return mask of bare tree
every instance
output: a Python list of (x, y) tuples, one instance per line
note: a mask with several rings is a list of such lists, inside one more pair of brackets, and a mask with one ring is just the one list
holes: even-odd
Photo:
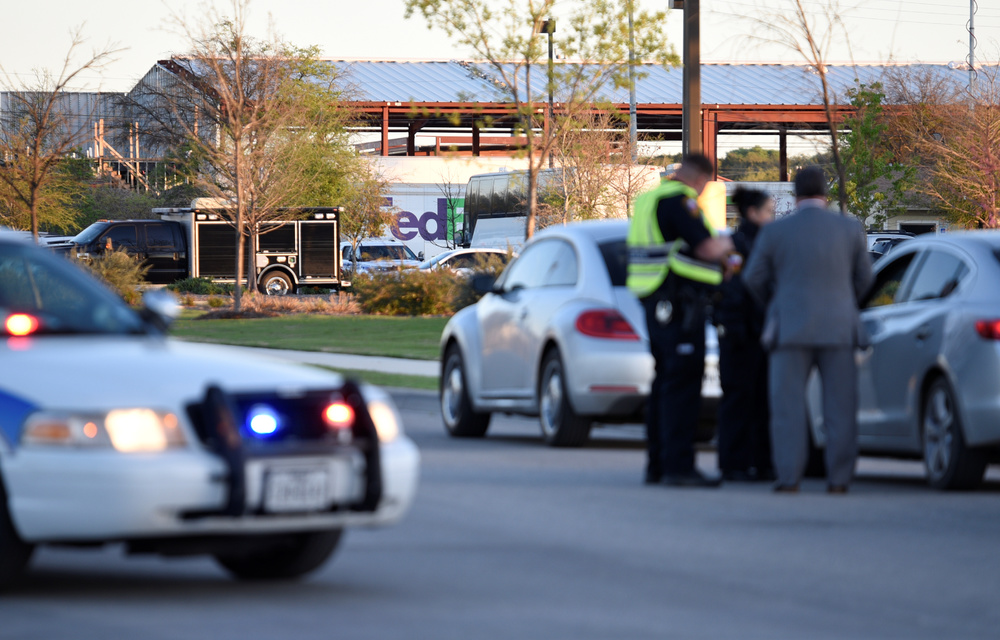
[[(678, 58), (665, 39), (665, 12), (640, 12), (634, 15), (634, 46), (630, 48), (628, 24), (619, 6), (604, 0), (588, 0), (574, 3), (575, 11), (558, 30), (559, 49), (563, 56), (588, 62), (584, 64), (558, 63), (540, 67), (545, 57), (543, 22), (552, 19), (557, 0), (406, 0), (406, 17), (420, 13), (430, 26), (439, 28), (487, 62), (483, 65), (470, 64), (470, 72), (496, 85), (501, 101), (511, 104), (517, 124), (516, 128), (524, 137), (528, 167), (526, 239), (534, 234), (538, 209), (538, 174), (547, 164), (562, 128), (582, 110), (590, 109), (593, 103), (613, 89), (628, 86), (630, 49), (636, 61), (650, 60), (666, 65), (678, 64)], [(544, 105), (546, 93), (551, 93), (558, 106), (551, 115)]]
[(3, 187), (5, 200), (16, 209), (21, 208), (27, 213), (32, 234), (37, 240), (40, 220), (64, 224), (68, 209), (60, 201), (60, 189), (51, 189), (60, 179), (59, 165), (73, 153), (74, 149), (85, 141), (92, 125), (88, 114), (73, 113), (67, 95), (68, 90), (84, 73), (98, 71), (111, 62), (122, 49), (109, 45), (81, 57), (78, 52), (85, 44), (81, 27), (71, 32), (71, 43), (58, 74), (39, 69), (30, 80), (16, 80), (0, 66), (6, 92), (0, 120), (0, 183)]
[[(749, 39), (762, 43), (777, 44), (799, 55), (818, 79), (827, 123), (831, 138), (831, 143), (838, 183), (839, 204), (842, 213), (847, 213), (847, 182), (838, 139), (838, 119), (836, 113), (837, 98), (830, 83), (827, 64), (832, 45), (842, 38), (844, 43), (849, 44), (848, 32), (841, 16), (842, 12), (838, 0), (822, 0), (818, 2), (806, 2), (802, 0), (792, 0), (790, 12), (778, 12), (767, 10), (756, 11), (750, 19), (756, 28)], [(810, 4), (810, 10), (806, 9), (805, 4)]]
[[(464, 188), (465, 184), (456, 182), (456, 178), (452, 174), (450, 169), (446, 166), (443, 172), (439, 175), (438, 188), (445, 199), (445, 210), (446, 214), (444, 248), (449, 249), (456, 248), (454, 233), (462, 220), (458, 211), (458, 204), (461, 199), (460, 195)], [(431, 243), (439, 246), (435, 241)]]
[[(262, 222), (288, 217), (288, 206), (331, 203), (312, 201), (319, 185), (329, 185), (330, 174), (343, 175), (346, 111), (339, 108), (338, 76), (333, 66), (319, 62), (317, 48), (297, 48), (278, 37), (272, 24), (266, 37), (258, 38), (248, 34), (249, 0), (230, 0), (228, 16), (209, 7), (196, 22), (175, 14), (174, 25), (188, 43), (188, 54), (165, 62), (165, 81), (147, 82), (133, 93), (129, 107), (145, 115), (143, 128), (162, 143), (183, 149), (187, 177), (203, 192), (224, 205), (225, 214), (235, 231), (236, 255), (235, 274), (237, 286), (246, 279), (251, 291), (255, 288), (255, 246)], [(234, 311), (241, 310), (241, 287), (234, 288)]]
[(968, 227), (1000, 228), (1000, 66), (995, 65), (978, 68), (976, 83), (963, 100), (940, 112), (937, 121), (940, 128), (923, 137), (921, 143), (921, 156), (930, 161), (930, 179), (922, 183), (922, 191), (932, 197), (940, 209), (950, 214), (958, 223)]

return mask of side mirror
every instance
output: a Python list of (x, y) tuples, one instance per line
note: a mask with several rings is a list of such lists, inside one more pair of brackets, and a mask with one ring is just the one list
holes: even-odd
[(142, 297), (143, 307), (140, 313), (145, 320), (162, 332), (166, 332), (170, 325), (180, 314), (180, 306), (175, 296), (165, 289), (156, 289), (145, 292)]
[(474, 291), (479, 294), (484, 295), (495, 291), (496, 277), (488, 273), (476, 273), (471, 278), (471, 285)]

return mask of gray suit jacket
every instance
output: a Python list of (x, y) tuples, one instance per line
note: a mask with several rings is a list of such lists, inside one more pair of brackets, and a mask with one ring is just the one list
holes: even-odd
[(743, 281), (750, 294), (767, 308), (764, 336), (768, 348), (791, 346), (857, 346), (865, 341), (859, 322), (858, 304), (872, 284), (871, 264), (864, 229), (857, 220), (823, 208), (808, 205), (765, 226), (761, 231), (750, 259), (742, 272)]

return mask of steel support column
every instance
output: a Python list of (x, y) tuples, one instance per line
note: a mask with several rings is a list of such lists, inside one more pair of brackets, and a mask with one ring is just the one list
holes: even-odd
[(787, 142), (787, 132), (786, 128), (782, 127), (779, 130), (779, 181), (786, 182), (789, 180), (788, 169)]
[(389, 106), (385, 104), (382, 108), (381, 131), (381, 156), (389, 156)]

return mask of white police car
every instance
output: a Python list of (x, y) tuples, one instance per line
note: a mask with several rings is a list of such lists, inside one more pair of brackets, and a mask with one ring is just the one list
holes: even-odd
[(246, 356), (232, 348), (182, 343), (163, 336), (170, 307), (161, 295), (147, 295), (147, 306), (138, 314), (100, 284), (62, 258), (0, 230), (0, 585), (11, 583), (27, 563), (35, 545), (123, 542), (130, 552), (213, 555), (222, 566), (239, 578), (292, 578), (318, 568), (335, 550), (344, 527), (392, 524), (401, 517), (411, 504), (417, 484), (419, 453), (402, 431), (400, 418), (389, 396), (375, 387), (355, 384), (329, 372)]

